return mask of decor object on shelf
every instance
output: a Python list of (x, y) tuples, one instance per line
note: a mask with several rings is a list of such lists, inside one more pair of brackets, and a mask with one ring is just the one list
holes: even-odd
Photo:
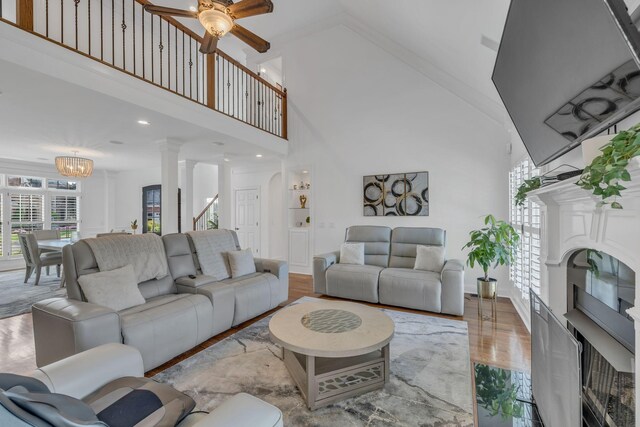
[(306, 183), (305, 186), (307, 190), (310, 189), (310, 183)]
[(297, 184), (294, 184), (293, 186), (293, 190), (298, 190), (298, 188)]
[(76, 156), (78, 155), (78, 151), (73, 151), (74, 155), (72, 156), (57, 156), (55, 159), (56, 168), (61, 175), (71, 177), (83, 178), (91, 176), (93, 171), (93, 160)]
[(224, 0), (198, 0), (198, 11), (185, 10), (148, 4), (144, 6), (144, 10), (155, 15), (198, 19), (206, 31), (199, 50), (204, 54), (214, 53), (217, 49), (218, 41), (229, 32), (262, 54), (270, 49), (270, 43), (234, 22), (239, 19), (273, 12), (273, 3), (269, 0), (244, 0), (236, 3), (228, 2)]
[(136, 219), (131, 222), (131, 228), (133, 232), (133, 234), (136, 234), (136, 231), (138, 227), (137, 219)]
[(306, 223), (309, 224), (310, 224), (310, 216), (307, 216), (306, 219)]
[(307, 199), (306, 195), (303, 194), (299, 196), (300, 205), (301, 209), (305, 209), (306, 207)]
[(613, 137), (610, 142), (603, 146), (600, 150), (602, 154), (593, 159), (590, 165), (586, 166), (580, 178), (576, 184), (583, 189), (592, 191), (593, 195), (598, 196), (602, 199), (596, 206), (600, 207), (610, 203), (612, 209), (623, 209), (622, 205), (616, 199), (621, 196), (621, 191), (627, 188), (620, 183), (632, 181), (627, 167), (630, 160), (640, 154), (640, 123), (627, 130), (621, 132)]
[(429, 179), (428, 172), (414, 172), (397, 174), (364, 176), (363, 181), (364, 216), (429, 216)]
[(516, 206), (520, 207), (524, 206), (524, 203), (526, 198), (526, 194), (531, 191), (538, 189), (541, 185), (541, 180), (538, 176), (525, 180), (518, 188), (517, 193), (514, 198), (515, 204)]
[(491, 264), (494, 264), (494, 268), (514, 261), (517, 248), (520, 237), (512, 226), (503, 220), (498, 220), (492, 215), (487, 215), (484, 220), (485, 227), (478, 230), (474, 230), (470, 232), (470, 241), (462, 247), (471, 249), (468, 255), (467, 264), (473, 268), (477, 262), (482, 268), (485, 275), (477, 279), (477, 290), (480, 301), (478, 308), (480, 314), (481, 312), (483, 298), (492, 298), (492, 310), (494, 313), (497, 294), (497, 280), (489, 277), (488, 271)]

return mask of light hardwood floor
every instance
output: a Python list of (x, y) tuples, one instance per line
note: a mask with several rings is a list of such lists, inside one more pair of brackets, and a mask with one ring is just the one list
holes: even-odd
[[(477, 310), (478, 299), (474, 296), (465, 295), (465, 313), (464, 317), (446, 316), (395, 307), (387, 308), (426, 315), (443, 317), (467, 321), (468, 325), (471, 357), (472, 362), (479, 362), (508, 369), (530, 371), (530, 335), (509, 299), (500, 298), (497, 305), (497, 318), (493, 320), (480, 320)], [(0, 320), (0, 372), (27, 373), (36, 368), (33, 339), (32, 319), (30, 313)], [(243, 328), (277, 310), (272, 311), (212, 338), (186, 353), (146, 374), (151, 376), (173, 365), (231, 335)], [(321, 297), (313, 293), (311, 277), (306, 275), (290, 274), (290, 284), (289, 299), (283, 306), (304, 296)], [(491, 309), (486, 301), (486, 314)], [(382, 306), (377, 304), (369, 304), (373, 306)]]

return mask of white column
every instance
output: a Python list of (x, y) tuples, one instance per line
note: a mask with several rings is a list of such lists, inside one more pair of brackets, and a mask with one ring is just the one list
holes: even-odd
[[(117, 207), (116, 180), (117, 172), (108, 171), (104, 171), (104, 186), (105, 208), (105, 216), (104, 227), (100, 232), (108, 232), (116, 227), (116, 205)], [(87, 237), (86, 235), (81, 237)]]
[(185, 232), (193, 230), (193, 222), (194, 212), (193, 208), (194, 180), (194, 168), (197, 162), (193, 160), (185, 160), (179, 162), (179, 183), (181, 191), (181, 231)]
[(161, 227), (163, 235), (178, 232), (178, 155), (180, 147), (182, 143), (176, 139), (168, 138), (157, 143), (161, 153), (161, 201), (162, 206), (161, 213)]
[(219, 228), (223, 229), (227, 229), (231, 228), (232, 221), (231, 214), (231, 206), (234, 201), (231, 188), (231, 168), (227, 162), (222, 161), (218, 165), (218, 207), (219, 205), (218, 212)]

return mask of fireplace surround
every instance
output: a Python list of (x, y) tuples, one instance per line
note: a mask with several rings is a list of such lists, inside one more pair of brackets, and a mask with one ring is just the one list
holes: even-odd
[[(637, 372), (640, 367), (640, 360), (634, 357), (640, 343), (640, 303), (637, 292), (633, 297), (634, 302), (624, 301), (618, 313), (633, 325), (633, 332), (620, 332), (627, 338), (614, 337), (617, 332), (605, 329), (611, 326), (599, 324), (582, 304), (592, 308), (591, 294), (585, 292), (577, 296), (575, 286), (570, 286), (571, 270), (578, 254), (587, 249), (609, 256), (635, 272), (640, 272), (640, 159), (633, 158), (628, 168), (632, 179), (626, 186), (620, 201), (625, 209), (611, 209), (609, 205), (598, 207), (599, 198), (575, 185), (577, 177), (533, 191), (527, 195), (541, 207), (541, 299), (548, 305), (557, 318), (573, 331), (582, 345), (582, 371), (598, 367), (598, 379), (611, 384), (622, 385), (628, 389), (628, 375), (614, 381), (607, 376), (611, 358), (619, 357), (614, 362), (616, 372)], [(583, 399), (596, 396), (600, 391), (593, 377), (583, 384)], [(609, 346), (591, 342), (599, 339), (587, 339), (585, 329), (595, 325), (599, 328), (592, 330), (603, 339), (612, 339), (607, 343), (616, 343)], [(605, 350), (612, 346), (624, 349), (628, 353)], [(637, 381), (632, 385), (634, 396), (638, 395), (639, 385)], [(639, 413), (639, 402), (634, 397), (635, 414)], [(636, 273), (630, 286), (638, 286)], [(618, 425), (612, 420), (608, 420), (609, 424)], [(624, 397), (628, 403), (629, 396)]]

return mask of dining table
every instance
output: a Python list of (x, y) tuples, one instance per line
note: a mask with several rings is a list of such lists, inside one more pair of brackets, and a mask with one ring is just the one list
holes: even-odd
[[(39, 249), (46, 249), (52, 251), (58, 251), (62, 252), (63, 247), (70, 244), (75, 242), (70, 238), (62, 238), (60, 239), (55, 239), (39, 240), (38, 245)], [(65, 283), (64, 268), (62, 268), (60, 273), (61, 277), (61, 283), (60, 288), (65, 288)]]

